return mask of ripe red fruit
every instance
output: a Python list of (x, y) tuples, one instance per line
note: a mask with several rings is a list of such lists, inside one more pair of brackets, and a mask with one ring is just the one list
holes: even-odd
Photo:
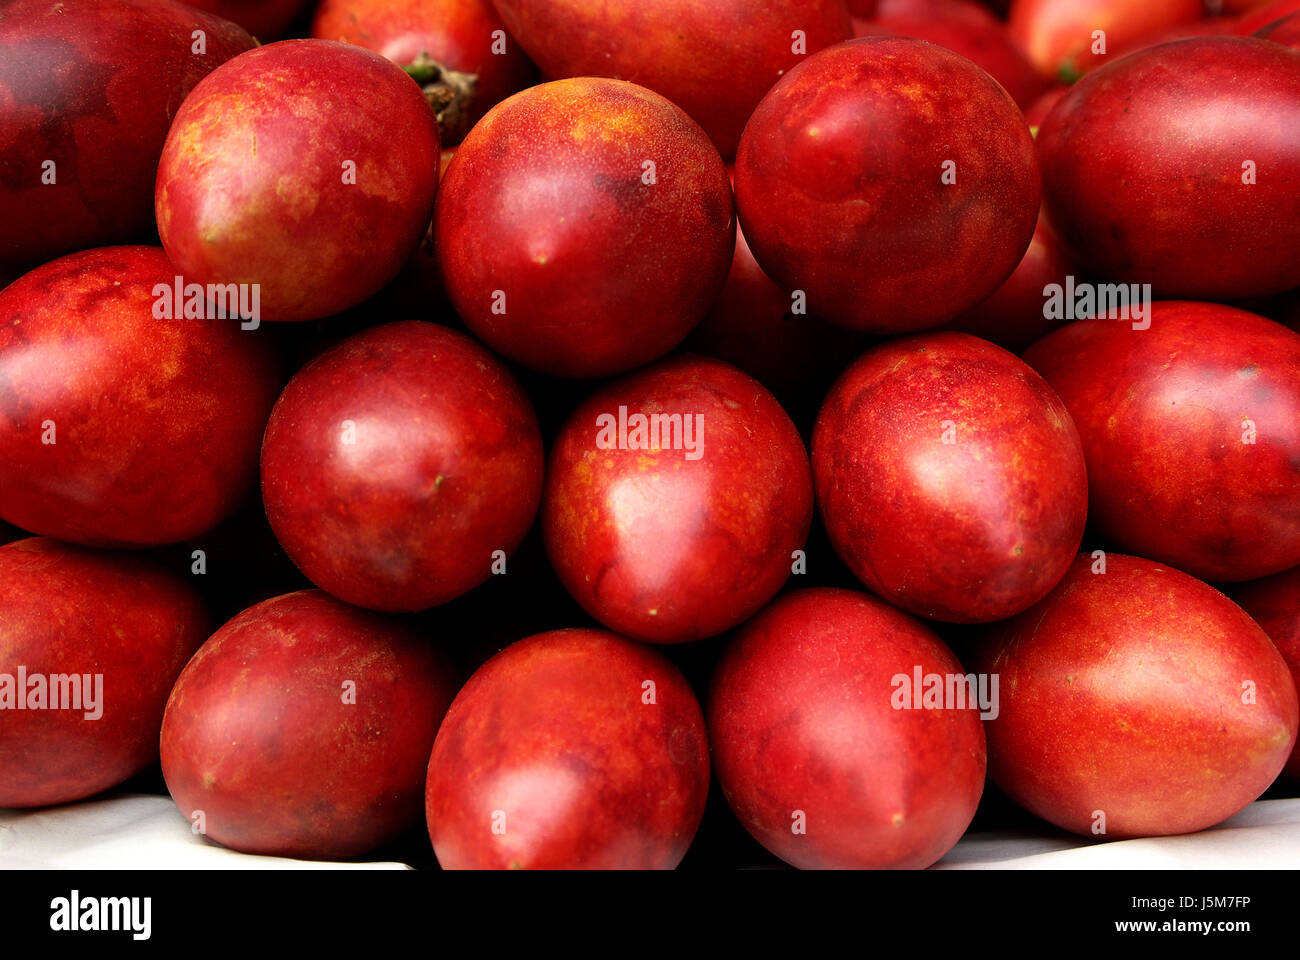
[(873, 21), (854, 19), (854, 36), (903, 36), (935, 43), (969, 59), (996, 79), (1022, 108), (1030, 106), (1049, 86), (1011, 38), (1004, 24), (983, 7), (961, 0), (949, 0), (931, 11), (923, 9), (886, 14)]
[(594, 5), (590, 0), (551, 0), (545, 4), (521, 0), (492, 0), (508, 29), (549, 78), (604, 76), (637, 82), (673, 101), (701, 125), (724, 157), (731, 158), (751, 112), (770, 87), (807, 55), (852, 36), (850, 18), (842, 0), (768, 0), (760, 5), (747, 0), (657, 0), (653, 5), (634, 0), (612, 0)]
[(583, 78), (545, 84), (523, 91), (494, 108), (470, 133), (449, 165), (435, 213), (435, 250), (450, 298), (470, 329), (496, 351), (531, 368), (566, 377), (605, 377), (650, 362), (676, 346), (705, 314), (726, 278), (734, 247), (734, 217), (727, 171), (702, 130), (676, 106), (649, 90), (623, 81)]
[(1068, 276), (1078, 278), (1084, 271), (1077, 258), (1040, 211), (1039, 221), (1029, 248), (1011, 276), (990, 297), (966, 311), (950, 324), (951, 328), (978, 336), (1018, 353), (1066, 321), (1046, 316), (1044, 289), (1051, 284), (1066, 285)]
[(535, 82), (536, 71), (519, 45), (505, 35), (504, 26), (488, 0), (322, 0), (313, 20), (312, 36), (357, 44), (375, 51), (404, 67), (428, 58), (444, 67), (473, 76), (471, 93), (455, 139), (459, 140), (496, 102)]
[(369, 50), (325, 40), (290, 40), (258, 48), (214, 71), (183, 103), (169, 133), (158, 171), (156, 214), (162, 243), (187, 282), (259, 284), (263, 319), (274, 321), (308, 320), (338, 313), (372, 296), (398, 272), (427, 229), (438, 179), (439, 147), (436, 120), (418, 86), (396, 65)]
[(986, 622), (1012, 616), (1041, 599), (1067, 571), (1082, 538), (1087, 512), (1087, 479), (1081, 442), (1064, 405), (1036, 373), (1013, 355), (985, 341), (960, 333), (938, 333), (886, 343), (864, 354), (834, 385), (819, 415), (813, 441), (813, 461), (818, 503), (833, 546), (855, 575), (882, 598), (913, 613), (951, 622)]
[(570, 629), (538, 634), (511, 645), (480, 668), (456, 697), (437, 736), (428, 768), (426, 811), (433, 848), (443, 869), (673, 869), (685, 855), (703, 814), (709, 781), (708, 745), (699, 703), (679, 671), (657, 652), (604, 631)]
[(455, 672), (428, 641), (393, 619), (352, 608), (318, 591), (303, 591), (267, 600), (242, 612), (213, 634), (182, 672), (168, 701), (161, 734), (162, 769), (168, 789), (182, 813), (212, 839), (235, 850), (268, 855), (328, 859), (358, 856), (391, 839), (418, 820), (425, 765), (439, 724), (456, 690)]
[[(1252, 617), (1271, 639), (1286, 662), (1293, 681), (1300, 688), (1300, 566), (1274, 576), (1242, 584), (1232, 591), (1232, 597)], [(1281, 775), (1293, 781), (1300, 781), (1300, 749), (1294, 748)]]
[(1044, 170), (1044, 200), (1053, 224), (1091, 266), (1111, 280), (1152, 284), (1158, 296), (1203, 299), (1229, 299), (1275, 293), (1300, 285), (1300, 260), (1293, 255), (1300, 239), (1300, 58), (1275, 44), (1248, 38), (1204, 37), (1137, 52), (1077, 84), (1048, 116), (1037, 136)]
[(1300, 50), (1300, 13), (1295, 13), (1276, 21), (1257, 32), (1254, 36), (1272, 41), (1294, 49)]
[(1201, 19), (1205, 14), (1204, 0), (1143, 0), (1139, 4), (1127, 0), (1013, 0), (1009, 12), (1008, 25), (1012, 36), (1046, 79), (1071, 84), (1082, 75), (1122, 56), (1125, 49), (1139, 43), (1147, 36)]
[(923, 868), (937, 861), (956, 844), (973, 817), (985, 782), (985, 741), (979, 713), (972, 709), (900, 709), (896, 676), (965, 674), (957, 660), (935, 634), (914, 619), (854, 590), (804, 589), (784, 595), (739, 631), (715, 670), (707, 707), (713, 760), (721, 788), (738, 819), (760, 843), (787, 862), (801, 868)]
[(991, 294), (1014, 271), (1032, 235), (1039, 205), (1038, 172), (1033, 140), (1013, 99), (987, 74), (957, 54), (917, 40), (889, 37), (858, 39), (821, 52), (790, 72), (758, 106), (741, 142), (735, 170), (737, 204), (744, 230), (757, 262), (784, 288), (806, 290), (810, 312), (843, 325), (878, 333), (896, 333), (938, 326)]
[(567, 589), (594, 618), (621, 634), (651, 642), (678, 643), (715, 635), (750, 617), (781, 588), (809, 531), (813, 506), (810, 467), (801, 438), (784, 410), (757, 381), (721, 361), (684, 355), (611, 383), (582, 404), (564, 425), (552, 449), (542, 513), (543, 536), (552, 565)]
[(234, 509), (255, 478), (260, 437), (280, 382), (266, 339), (232, 319), (158, 319), (157, 285), (173, 290), (175, 270), (158, 247), (112, 247), (71, 254), (36, 269), (0, 291), (0, 477), (0, 516), (27, 531), (94, 546), (137, 547), (175, 542), (208, 531)]
[[(80, 0), (76, 3), (52, 4), (43, 0), (9, 0), (0, 16), (0, 210), (0, 261), (36, 264), (74, 250), (143, 238), (153, 227), (153, 190), (158, 160), (175, 108), (205, 74), (255, 44), (252, 37), (234, 25), (178, 5), (147, 0)], [(193, 31), (203, 31), (206, 52), (195, 53)]]
[(1300, 335), (1263, 318), (1226, 306), (1200, 303), (1160, 302), (1151, 305), (1150, 329), (1133, 329), (1134, 322), (1109, 319), (1082, 320), (1060, 329), (1029, 349), (1024, 357), (1057, 391), (1077, 425), (1087, 458), (1092, 522), (1121, 547), (1212, 581), (1240, 581), (1273, 574), (1300, 563)]
[(370, 329), (348, 339), (311, 362), (288, 383), (269, 420), (262, 450), (262, 492), (268, 520), (290, 558), (312, 582), (347, 602), (378, 610), (413, 611), (444, 603), (488, 579), (494, 563), (515, 549), (531, 525), (540, 499), (544, 462), (541, 436), (531, 404), (505, 366), (468, 337), (441, 326), (407, 320)]
[(195, 591), (184, 581), (133, 556), (91, 551), (43, 538), (30, 538), (0, 546), (0, 705), (5, 720), (0, 726), (0, 807), (36, 807), (79, 800), (121, 783), (158, 759), (158, 732), (167, 696), (182, 667), (207, 634), (207, 618)]
[(1175, 570), (1141, 559), (1110, 553), (1103, 572), (1093, 573), (1097, 560), (1081, 556), (1059, 586), (1043, 602), (999, 628), (979, 657), (979, 671), (1000, 674), (1001, 710), (988, 729), (989, 773), (1010, 798), (1049, 822), (1076, 833), (1117, 838), (1190, 833), (1219, 823), (1254, 801), (1279, 774), (1296, 738), (1298, 717), (1296, 690), (1283, 660), (1261, 629), (1237, 606), (1209, 586)]
[(277, 40), (283, 35), (291, 23), (306, 5), (307, 0), (179, 0), (184, 4), (202, 9), (240, 25), (260, 40), (266, 42)]

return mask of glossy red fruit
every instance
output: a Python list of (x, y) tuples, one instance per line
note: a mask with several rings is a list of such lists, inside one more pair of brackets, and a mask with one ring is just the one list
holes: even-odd
[(542, 485), (544, 454), (535, 414), (525, 394), (503, 364), (467, 336), (420, 320), (383, 325), (353, 336), (311, 362), (289, 382), (271, 414), (262, 450), (262, 494), (270, 525), (291, 559), (311, 581), (342, 600), (376, 610), (415, 611), (444, 603), (483, 582), (524, 537), (536, 513)]
[[(166, 133), (178, 105), (206, 73), (255, 44), (252, 37), (234, 25), (175, 4), (141, 0), (85, 0), (60, 4), (39, 0), (11, 0), (0, 8), (0, 223), (0, 261), (36, 264), (75, 250), (144, 238), (153, 228), (153, 182)], [(202, 31), (204, 52), (196, 52), (193, 31)]]
[(922, 616), (953, 622), (988, 622), (1014, 615), (1042, 598), (1067, 571), (1082, 538), (1087, 512), (1087, 479), (1081, 443), (1065, 407), (1040, 376), (1013, 355), (985, 341), (960, 333), (938, 333), (886, 343), (864, 354), (833, 387), (822, 408), (813, 437), (813, 462), (818, 504), (833, 546), (855, 575), (888, 602)]
[(736, 161), (736, 197), (743, 228), (758, 263), (782, 286), (807, 292), (809, 312), (847, 326), (877, 333), (898, 333), (940, 325), (991, 294), (1014, 271), (1032, 235), (1039, 205), (1038, 172), (1033, 140), (1013, 99), (984, 72), (957, 54), (921, 41), (892, 37), (858, 39), (818, 54), (789, 73), (760, 104), (746, 130)]
[(443, 869), (673, 869), (685, 855), (703, 814), (709, 782), (708, 746), (701, 709), (686, 681), (672, 664), (653, 650), (600, 630), (560, 630), (529, 637), (506, 648), (479, 669), (456, 697), (438, 734), (428, 769), (426, 812), (433, 848)]
[(1054, 283), (1065, 287), (1069, 276), (1081, 281), (1084, 272), (1083, 267), (1042, 213), (1029, 247), (1017, 268), (1001, 287), (988, 298), (965, 312), (952, 322), (951, 328), (978, 336), (1018, 353), (1067, 321), (1047, 315), (1045, 289)]
[(322, 0), (313, 20), (312, 36), (352, 43), (371, 49), (403, 67), (426, 60), (474, 77), (456, 141), (497, 102), (536, 81), (536, 71), (519, 45), (508, 37), (489, 0)]
[(1222, 305), (1160, 301), (1151, 306), (1150, 329), (1133, 329), (1135, 321), (1082, 320), (1060, 329), (1029, 349), (1024, 357), (1057, 391), (1078, 426), (1087, 459), (1092, 523), (1123, 548), (1211, 581), (1242, 581), (1276, 573), (1300, 563), (1300, 335), (1266, 319)]
[(1068, 85), (1084, 74), (1122, 56), (1125, 49), (1139, 43), (1147, 36), (1201, 19), (1205, 14), (1204, 0), (1143, 0), (1139, 4), (1127, 0), (1013, 0), (1009, 12), (1008, 25), (1011, 35), (1046, 79)]
[(188, 282), (260, 284), (263, 319), (274, 321), (308, 320), (338, 313), (370, 297), (395, 276), (426, 230), (438, 181), (439, 147), (436, 121), (418, 86), (396, 65), (369, 50), (325, 40), (291, 40), (264, 46), (235, 59), (201, 83), (177, 112), (159, 167), (156, 202), (158, 228), (165, 248)]
[(741, 824), (772, 853), (803, 869), (923, 868), (940, 859), (957, 842), (972, 819), (984, 786), (986, 755), (980, 715), (975, 709), (903, 709), (897, 677), (965, 674), (954, 655), (929, 628), (875, 599), (854, 591), (820, 588), (787, 593), (740, 630), (715, 669), (708, 705), (708, 723), (714, 764), (723, 792)]
[(207, 617), (194, 589), (177, 577), (132, 556), (92, 551), (44, 538), (30, 538), (0, 546), (0, 705), (5, 720), (0, 726), (0, 807), (35, 807), (81, 800), (118, 784), (157, 761), (158, 735), (168, 694), (182, 667), (207, 634)]
[(242, 612), (215, 632), (185, 668), (167, 702), (161, 737), (162, 770), (169, 790), (181, 812), (212, 840), (246, 853), (334, 860), (364, 854), (418, 821), (425, 765), (439, 724), (457, 688), (455, 671), (430, 642), (396, 620), (350, 607), (318, 591), (303, 591), (267, 600)]
[(1257, 32), (1254, 36), (1272, 41), (1294, 49), (1300, 50), (1300, 13), (1294, 13), (1271, 24)]
[(1056, 106), (1037, 135), (1044, 171), (1044, 200), (1052, 222), (1093, 268), (1110, 280), (1153, 284), (1157, 296), (1202, 299), (1231, 299), (1275, 293), (1300, 285), (1300, 260), (1292, 254), (1300, 242), (1300, 56), (1258, 38), (1205, 37), (1143, 50), (1080, 82)]
[(232, 319), (160, 318), (159, 288), (173, 289), (175, 270), (159, 247), (112, 247), (68, 255), (26, 274), (0, 294), (0, 517), (29, 531), (91, 546), (138, 547), (176, 542), (209, 530), (234, 509), (253, 483), (261, 434), (281, 381), (265, 338)]
[(562, 377), (607, 377), (653, 361), (675, 347), (704, 316), (725, 280), (734, 249), (734, 217), (728, 177), (722, 161), (698, 125), (663, 97), (633, 83), (584, 77), (544, 84), (519, 93), (492, 110), (470, 133), (449, 165), (435, 213), (435, 249), (450, 298), (471, 330), (497, 352), (531, 368)]
[(750, 113), (772, 85), (806, 56), (852, 36), (850, 18), (842, 0), (768, 0), (760, 5), (747, 0), (659, 0), (651, 5), (634, 0), (612, 0), (594, 5), (590, 0), (492, 0), (508, 29), (549, 78), (604, 76), (636, 82), (666, 97), (696, 119), (724, 156), (731, 158)]
[(983, 7), (963, 0), (949, 0), (930, 11), (920, 7), (917, 11), (883, 15), (872, 21), (854, 19), (854, 36), (903, 36), (935, 43), (969, 59), (996, 79), (1022, 108), (1028, 107), (1044, 92), (1048, 85), (1011, 38), (1004, 24)]
[[(1232, 591), (1232, 597), (1257, 623), (1271, 639), (1288, 666), (1293, 682), (1300, 688), (1300, 566), (1288, 571), (1266, 578), (1242, 584)], [(1281, 775), (1292, 781), (1300, 781), (1300, 749), (1293, 749)]]
[(307, 0), (179, 0), (184, 4), (202, 9), (240, 25), (263, 42), (275, 41), (282, 37), (294, 19), (307, 6)]
[(1284, 661), (1262, 630), (1241, 609), (1211, 587), (1173, 569), (1145, 560), (1109, 553), (1102, 573), (1093, 557), (1081, 556), (1061, 584), (1040, 604), (1000, 627), (978, 660), (977, 670), (1000, 675), (1000, 713), (988, 726), (989, 774), (1012, 799), (1049, 822), (1076, 833), (1113, 839), (1195, 832), (1223, 821), (1255, 800), (1279, 774), (1296, 739), (1298, 719), (1296, 691)]
[(758, 611), (784, 584), (809, 531), (813, 506), (810, 467), (801, 438), (783, 409), (757, 381), (720, 361), (690, 355), (674, 358), (606, 386), (579, 407), (563, 427), (552, 449), (542, 510), (543, 535), (551, 563), (567, 589), (592, 616), (620, 634), (652, 642), (679, 643), (723, 633)]

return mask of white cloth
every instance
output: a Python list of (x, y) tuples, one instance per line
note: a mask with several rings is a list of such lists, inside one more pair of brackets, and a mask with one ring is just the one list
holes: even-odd
[[(254, 856), (231, 851), (195, 834), (168, 797), (126, 793), (65, 806), (31, 811), (0, 809), (0, 869), (409, 869), (408, 865), (391, 862), (333, 863)], [(1300, 868), (1300, 798), (1257, 802), (1223, 824), (1194, 835), (1101, 842), (1064, 835), (1045, 826), (1041, 832), (1017, 831), (969, 833), (934, 869), (1293, 869)]]

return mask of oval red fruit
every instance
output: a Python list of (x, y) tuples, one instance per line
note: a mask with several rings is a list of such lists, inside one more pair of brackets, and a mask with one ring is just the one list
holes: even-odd
[(0, 509), (3, 519), (32, 532), (92, 546), (139, 547), (175, 542), (208, 531), (235, 508), (254, 480), (261, 434), (281, 380), (263, 332), (242, 329), (238, 320), (182, 317), (175, 295), (175, 269), (159, 247), (112, 247), (68, 255), (28, 273), (0, 292)]
[(621, 634), (651, 642), (678, 643), (715, 635), (750, 617), (779, 590), (791, 572), (808, 533), (813, 508), (810, 469), (803, 441), (782, 407), (757, 381), (721, 361), (684, 355), (612, 383), (584, 402), (564, 425), (552, 449), (542, 512), (543, 536), (551, 562), (565, 587), (594, 618)]
[(0, 807), (36, 807), (77, 801), (119, 784), (158, 759), (158, 736), (169, 691), (185, 664), (207, 635), (207, 616), (194, 589), (179, 578), (133, 556), (93, 551), (44, 538), (30, 538), (0, 546), (0, 706), (4, 719), (0, 729)]
[(1300, 564), (1300, 335), (1272, 321), (1223, 305), (1158, 301), (1144, 320), (1081, 320), (1053, 333), (1026, 351), (1025, 358), (1053, 387), (1067, 406), (1082, 438), (1088, 468), (1092, 522), (1123, 548), (1211, 581), (1240, 581), (1269, 575)]
[(708, 744), (700, 705), (680, 672), (657, 652), (602, 630), (559, 630), (530, 637), (509, 646), (479, 669), (455, 698), (436, 740), (427, 771), (426, 812), (433, 848), (443, 869), (674, 869), (685, 854), (702, 817), (709, 784)]
[(1014, 270), (1032, 236), (1039, 205), (1038, 172), (1033, 140), (1017, 105), (993, 79), (965, 58), (927, 42), (893, 37), (858, 39), (816, 54), (784, 77), (757, 108), (742, 138), (735, 169), (737, 205), (746, 236), (760, 266), (784, 288), (806, 290), (809, 312), (844, 325), (877, 333), (907, 332), (940, 325), (991, 294)]
[[(200, 79), (223, 62), (255, 46), (253, 38), (233, 24), (175, 4), (141, 0), (88, 0), (59, 4), (38, 0), (10, 0), (0, 11), (0, 210), (0, 260), (34, 265), (73, 250), (143, 239), (152, 232), (154, 184), (160, 153), (176, 108)], [(201, 52), (193, 33), (203, 36)]]
[(1110, 280), (1152, 284), (1157, 296), (1196, 299), (1229, 299), (1274, 294), (1300, 285), (1300, 176), (1300, 57), (1279, 45), (1251, 38), (1204, 37), (1151, 48), (1131, 55), (1081, 81), (1052, 109), (1037, 135), (1044, 173), (1044, 202), (1053, 224), (1092, 267)]
[(833, 546), (852, 571), (880, 597), (911, 612), (950, 622), (989, 622), (1011, 616), (1043, 598), (1069, 568), (1081, 541), (1087, 513), (1087, 476), (1080, 438), (1064, 405), (1043, 379), (1015, 356), (983, 340), (962, 333), (938, 333), (890, 342), (867, 352), (842, 376), (825, 400), (813, 437), (813, 461), (818, 503)]
[(158, 229), (166, 250), (188, 282), (259, 284), (263, 319), (275, 321), (309, 320), (339, 313), (371, 296), (396, 275), (427, 229), (438, 179), (440, 153), (436, 120), (418, 86), (396, 65), (373, 52), (352, 45), (314, 39), (283, 41), (250, 51), (213, 72), (184, 102), (171, 128), (159, 166), (156, 199)]
[(514, 550), (532, 524), (541, 494), (544, 460), (541, 436), (531, 404), (505, 366), (468, 337), (441, 326), (407, 320), (367, 330), (344, 341), (303, 368), (287, 385), (267, 424), (262, 454), (262, 492), (268, 520), (289, 556), (312, 582), (347, 602), (378, 610), (413, 611), (444, 603), (488, 579), (494, 563)]
[(609, 376), (652, 361), (675, 347), (704, 316), (725, 280), (734, 248), (734, 217), (728, 176), (720, 158), (700, 128), (678, 108), (650, 90), (617, 80), (583, 78), (544, 84), (517, 94), (490, 111), (459, 147), (437, 196), (435, 249), (449, 296), (470, 329), (494, 350), (526, 366), (562, 377)]
[(1055, 825), (1080, 834), (1111, 839), (1190, 833), (1218, 824), (1255, 800), (1279, 774), (1297, 737), (1297, 693), (1284, 661), (1262, 630), (1241, 609), (1211, 587), (1173, 569), (1145, 560), (1111, 553), (1102, 558), (1080, 557), (1060, 585), (1044, 601), (999, 628), (979, 657), (978, 670), (999, 675), (1000, 711), (988, 726), (989, 775), (1013, 800)]
[(185, 668), (169, 697), (161, 735), (162, 771), (177, 808), (212, 840), (247, 853), (317, 859), (338, 859), (366, 853), (418, 821), (424, 769), (439, 724), (456, 690), (455, 672), (428, 641), (394, 619), (352, 608), (318, 591), (303, 591), (267, 600), (242, 612), (213, 634)]
[(926, 868), (957, 843), (974, 815), (985, 783), (985, 741), (975, 697), (964, 709), (944, 702), (938, 710), (919, 707), (921, 691), (907, 697), (902, 683), (935, 675), (947, 679), (966, 675), (953, 653), (923, 624), (873, 598), (854, 591), (822, 588), (801, 590), (784, 595), (740, 630), (716, 667), (707, 707), (714, 764), (723, 792), (740, 822), (770, 851), (802, 869)]

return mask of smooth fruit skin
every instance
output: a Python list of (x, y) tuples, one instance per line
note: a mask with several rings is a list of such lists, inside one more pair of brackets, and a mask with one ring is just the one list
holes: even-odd
[[(562, 428), (551, 451), (542, 511), (542, 533), (552, 566), (569, 592), (597, 621), (625, 636), (656, 643), (680, 643), (720, 634), (757, 612), (781, 588), (808, 533), (813, 509), (811, 473), (803, 442), (789, 417), (767, 390), (749, 376), (720, 361), (690, 355), (673, 358), (608, 385), (581, 405)], [(601, 416), (617, 418), (624, 406), (628, 415), (679, 415), (700, 426), (695, 453), (667, 438), (668, 449), (633, 449), (631, 426), (623, 449), (607, 445), (618, 438), (602, 434)]]
[[(759, 5), (749, 0), (657, 0), (652, 5), (636, 0), (611, 0), (599, 4), (586, 0), (492, 0), (507, 28), (549, 78), (604, 76), (636, 82), (665, 96), (699, 122), (724, 157), (731, 159), (749, 115), (771, 86), (807, 55), (852, 37), (850, 18), (842, 0), (767, 0)], [(802, 32), (802, 52), (796, 52), (800, 41), (794, 31)]]
[(1054, 388), (1070, 412), (1082, 438), (1088, 467), (1091, 519), (1098, 529), (1121, 547), (1211, 581), (1241, 581), (1270, 575), (1300, 564), (1300, 335), (1261, 317), (1223, 305), (1161, 301), (1151, 305), (1150, 329), (1133, 330), (1133, 321), (1085, 320), (1070, 324), (1031, 347), (1023, 356)]
[[(1239, 585), (1231, 593), (1232, 598), (1249, 614), (1271, 639), (1288, 666), (1293, 681), (1300, 688), (1300, 566), (1280, 574)], [(1281, 775), (1292, 781), (1300, 781), (1300, 749), (1293, 749)]]
[[(152, 230), (154, 181), (160, 153), (176, 108), (199, 80), (218, 65), (254, 46), (254, 39), (234, 25), (175, 4), (140, 0), (85, 0), (61, 4), (40, 0), (11, 0), (0, 8), (0, 210), (0, 260), (34, 265), (75, 250), (141, 239)], [(207, 52), (194, 53), (194, 30), (203, 30)]]
[(497, 551), (512, 552), (531, 526), (541, 494), (545, 452), (531, 403), (503, 364), (467, 336), (434, 324), (406, 320), (373, 328), (351, 337), (311, 362), (285, 388), (267, 424), (262, 454), (262, 494), (270, 525), (291, 559), (312, 582), (344, 601), (376, 610), (415, 611), (442, 604), (490, 577)]
[(457, 695), (438, 734), (428, 766), (426, 813), (434, 853), (443, 869), (674, 869), (687, 851), (702, 817), (709, 784), (708, 744), (700, 705), (680, 672), (659, 653), (603, 630), (567, 629), (538, 634), (512, 644), (481, 667)]
[[(311, 30), (314, 37), (353, 43), (370, 49), (405, 67), (423, 55), (447, 67), (476, 76), (474, 98), (464, 122), (466, 131), (500, 100), (536, 82), (536, 70), (518, 44), (504, 34), (504, 26), (488, 0), (324, 0), (316, 10)], [(505, 45), (503, 54), (493, 50), (500, 43)]]
[(1105, 573), (1094, 573), (1098, 560), (1082, 555), (1059, 586), (1043, 602), (1000, 627), (978, 656), (977, 671), (999, 674), (1000, 712), (987, 728), (990, 776), (1013, 800), (1047, 821), (1072, 832), (1112, 839), (1190, 833), (1221, 823), (1256, 799), (1279, 774), (1296, 738), (1298, 720), (1296, 691), (1284, 661), (1265, 634), (1239, 607), (1210, 587), (1178, 571), (1149, 561), (1112, 553), (1105, 556)]
[(1300, 57), (1276, 44), (1251, 38), (1201, 37), (1137, 52), (1080, 81), (1053, 109), (1037, 134), (1044, 174), (1044, 202), (1054, 225), (1094, 269), (1112, 281), (1150, 283), (1163, 298), (1228, 299), (1273, 294), (1300, 285), (1300, 261), (1293, 252), (1300, 243)]
[[(1012, 0), (1007, 25), (1011, 34), (1046, 80), (1071, 84), (1084, 74), (1121, 57), (1125, 50), (1150, 35), (1196, 21), (1205, 16), (1204, 0), (1144, 0), (1136, 4), (1129, 0)], [(1095, 30), (1105, 33), (1105, 52), (1093, 52), (1098, 40), (1094, 35)]]
[(264, 321), (310, 320), (339, 313), (374, 294), (396, 275), (427, 229), (438, 179), (440, 151), (436, 120), (419, 88), (399, 67), (377, 54), (354, 45), (312, 39), (277, 42), (243, 54), (206, 78), (182, 104), (166, 141), (159, 167), (156, 197), (157, 226), (165, 248), (188, 282), (259, 284)]
[(243, 330), (236, 319), (156, 319), (154, 286), (173, 287), (176, 271), (160, 247), (106, 247), (63, 257), (24, 275), (0, 293), (0, 517), (31, 532), (91, 546), (133, 548), (176, 542), (206, 532), (235, 509), (254, 481), (261, 434), (281, 381), (268, 341), (255, 330)]
[(448, 167), (435, 212), (435, 250), (449, 296), (469, 328), (493, 350), (528, 367), (557, 376), (577, 378), (610, 376), (655, 360), (676, 346), (704, 316), (725, 280), (734, 249), (735, 221), (727, 171), (705, 134), (682, 110), (646, 88), (618, 80), (582, 78), (542, 84), (515, 95), (493, 109), (468, 135)]
[[(957, 842), (972, 819), (982, 792), (986, 768), (985, 735), (976, 709), (894, 709), (894, 676), (914, 673), (966, 674), (941, 639), (919, 622), (862, 592), (818, 587), (785, 594), (739, 631), (715, 669), (707, 707), (714, 769), (729, 804), (745, 828), (770, 851), (800, 869), (844, 869), (923, 868), (940, 859)], [(793, 831), (795, 811), (803, 812), (807, 833)]]
[(894, 37), (861, 38), (821, 52), (787, 74), (758, 106), (742, 138), (735, 169), (737, 206), (746, 237), (760, 266), (783, 287), (807, 292), (809, 312), (839, 324), (876, 333), (901, 333), (940, 325), (991, 294), (1012, 273), (1031, 239), (1039, 205), (1038, 172), (1033, 140), (1014, 101), (992, 78), (961, 56), (922, 41)]
[(1078, 259), (1040, 211), (1039, 220), (1029, 247), (1013, 273), (990, 297), (961, 314), (950, 326), (954, 329), (975, 335), (1018, 353), (1063, 324), (1065, 320), (1046, 317), (1044, 288), (1055, 283), (1064, 288), (1069, 276), (1081, 281), (1085, 272)]
[[(134, 556), (93, 551), (45, 538), (26, 538), (0, 547), (0, 671), (13, 687), (2, 698), (18, 695), (28, 704), (35, 676), (91, 675), (80, 709), (48, 709), (53, 702), (47, 692), (46, 709), (15, 709), (15, 701), (6, 702), (0, 729), (0, 807), (36, 807), (78, 801), (121, 783), (157, 760), (159, 730), (167, 697), (178, 674), (208, 633), (207, 615), (193, 587), (183, 580)], [(26, 668), (27, 689), (16, 687), (19, 667)]]
[(282, 37), (291, 23), (307, 4), (307, 0), (179, 0), (184, 4), (202, 9), (241, 26), (263, 42), (270, 42)]
[(351, 607), (311, 589), (273, 598), (247, 609), (218, 629), (186, 666), (168, 700), (161, 735), (162, 768), (168, 789), (181, 812), (192, 821), (201, 810), (203, 833), (227, 847), (249, 853), (315, 859), (337, 859), (365, 854), (418, 821), (424, 770), (436, 731), (457, 688), (455, 671), (430, 642), (396, 620)]
[(962, 333), (944, 332), (892, 341), (867, 352), (835, 384), (822, 407), (813, 436), (813, 466), (819, 507), (833, 546), (855, 575), (883, 599), (912, 613), (955, 623), (988, 622), (1011, 616), (1042, 599), (1067, 571), (1081, 542), (1087, 514), (1087, 478), (1082, 444), (1066, 408), (1043, 379), (1018, 358), (993, 344)]
[(966, 57), (994, 77), (1023, 109), (1029, 107), (1049, 86), (1011, 38), (1004, 24), (982, 6), (960, 0), (950, 0), (943, 4), (936, 4), (933, 12), (922, 10), (884, 15), (875, 20), (854, 20), (854, 36), (903, 36), (935, 43)]

